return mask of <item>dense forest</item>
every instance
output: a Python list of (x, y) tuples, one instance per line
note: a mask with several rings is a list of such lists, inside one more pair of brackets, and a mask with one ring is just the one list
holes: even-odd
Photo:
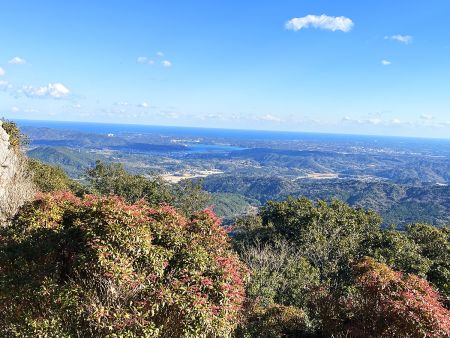
[[(202, 182), (186, 180), (176, 184), (168, 184), (156, 175), (146, 176), (128, 171), (123, 164), (100, 161), (86, 161), (85, 180), (80, 182), (69, 177), (63, 169), (26, 157), (22, 151), (27, 139), (13, 123), (4, 121), (3, 128), (9, 135), (7, 147), (20, 161), (20, 167), (15, 168), (14, 187), (25, 187), (28, 193), (1, 217), (0, 234), (0, 328), (6, 337), (450, 337), (450, 231), (448, 218), (433, 224), (433, 210), (448, 202), (448, 186), (421, 187), (417, 190), (399, 185), (394, 188), (379, 182), (342, 182), (352, 187), (341, 188), (341, 183), (333, 185), (335, 190), (328, 194), (331, 185), (289, 184), (281, 180), (245, 177), (228, 177), (236, 188), (230, 192), (211, 176)], [(429, 222), (396, 225), (397, 210), (377, 198), (386, 193), (395, 203), (402, 201), (402, 213), (420, 214), (428, 207)], [(225, 226), (211, 208), (212, 204), (223, 213), (237, 213), (234, 224)], [(427, 197), (426, 189), (438, 189), (442, 200)], [(389, 226), (373, 208), (390, 214)], [(238, 208), (259, 204), (251, 213)], [(352, 196), (341, 191), (355, 190)]]
[(204, 189), (212, 193), (226, 193), (237, 194), (255, 200), (263, 204), (270, 200), (283, 200), (290, 196), (300, 197), (305, 196), (313, 200), (320, 199), (329, 200), (333, 198), (342, 200), (355, 207), (369, 208), (375, 210), (382, 215), (384, 225), (394, 224), (404, 226), (411, 222), (418, 221), (430, 223), (434, 225), (446, 225), (450, 223), (450, 185), (422, 185), (418, 186), (394, 183), (387, 181), (335, 180), (324, 180), (318, 183), (317, 180), (300, 180), (294, 181), (281, 177), (223, 176), (212, 176), (205, 178), (202, 182)]

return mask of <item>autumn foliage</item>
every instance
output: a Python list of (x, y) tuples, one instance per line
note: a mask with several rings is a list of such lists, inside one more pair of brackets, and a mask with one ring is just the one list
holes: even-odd
[(130, 205), (118, 196), (99, 197), (88, 195), (81, 199), (70, 193), (41, 194), (35, 201), (24, 206), (15, 219), (13, 226), (0, 230), (0, 327), (7, 336), (72, 336), (95, 337), (99, 336), (128, 337), (200, 337), (229, 336), (237, 323), (244, 299), (244, 280), (247, 272), (230, 248), (228, 236), (215, 215), (209, 210), (199, 212), (187, 218), (170, 206), (151, 207), (142, 201)]
[[(381, 219), (375, 212), (352, 208), (340, 201), (314, 203), (304, 198), (299, 199), (289, 198), (285, 201), (269, 202), (261, 209), (260, 214), (242, 219), (238, 224), (234, 233), (235, 247), (241, 258), (252, 270), (251, 278), (247, 285), (247, 297), (257, 305), (248, 311), (248, 320), (242, 324), (249, 337), (260, 337), (269, 332), (275, 337), (359, 337), (363, 338), (402, 337), (450, 337), (450, 314), (448, 310), (449, 260), (449, 227), (436, 228), (425, 224), (410, 225), (403, 232), (392, 228), (384, 229), (380, 227)], [(294, 310), (303, 314), (303, 319), (290, 315)], [(297, 326), (293, 324), (292, 318), (296, 318)]]
[(324, 297), (318, 302), (323, 322), (324, 330), (330, 334), (340, 332), (345, 335), (355, 337), (450, 337), (450, 311), (443, 307), (439, 295), (426, 280), (413, 275), (408, 275), (395, 271), (371, 258), (366, 258), (354, 265), (354, 289), (345, 297), (338, 298)]

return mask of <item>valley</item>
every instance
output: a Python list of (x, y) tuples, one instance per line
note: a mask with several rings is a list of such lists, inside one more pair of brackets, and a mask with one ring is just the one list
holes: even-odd
[(341, 199), (352, 206), (373, 209), (383, 215), (384, 225), (397, 224), (401, 226), (413, 222), (427, 222), (438, 226), (450, 223), (450, 142), (445, 140), (321, 134), (164, 127), (116, 125), (62, 124), (49, 123), (49, 127), (44, 127), (42, 122), (18, 121), (26, 135), (31, 139), (28, 148), (28, 156), (63, 168), (71, 177), (83, 182), (86, 170), (94, 166), (97, 160), (122, 163), (129, 172), (150, 177), (158, 176), (170, 184), (175, 184), (188, 179), (200, 182), (205, 190), (212, 194), (218, 214), (231, 222), (236, 216), (253, 211), (269, 200), (282, 200), (289, 196), (328, 200)]

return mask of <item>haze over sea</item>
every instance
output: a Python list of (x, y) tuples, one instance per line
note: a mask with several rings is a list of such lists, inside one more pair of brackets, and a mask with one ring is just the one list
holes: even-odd
[(369, 141), (380, 146), (392, 143), (399, 144), (409, 143), (410, 144), (418, 143), (422, 145), (424, 142), (432, 144), (443, 144), (450, 145), (450, 139), (408, 137), (392, 136), (362, 135), (301, 132), (236, 129), (208, 128), (169, 126), (126, 124), (82, 122), (56, 121), (34, 120), (16, 119), (17, 124), (22, 127), (29, 126), (37, 128), (46, 128), (64, 130), (72, 130), (86, 133), (103, 134), (165, 134), (173, 136), (207, 137), (222, 138), (226, 139), (230, 138), (244, 140), (294, 140), (323, 141), (342, 141), (358, 143), (360, 141), (367, 142)]

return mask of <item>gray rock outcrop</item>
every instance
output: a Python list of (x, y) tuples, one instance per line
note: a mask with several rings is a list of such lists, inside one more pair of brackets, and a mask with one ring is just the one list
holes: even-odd
[(28, 172), (26, 166), (26, 160), (22, 154), (10, 147), (9, 136), (2, 127), (2, 121), (0, 121), (0, 226), (13, 216), (20, 206), (25, 202), (33, 197), (35, 190), (31, 179), (28, 175)]

